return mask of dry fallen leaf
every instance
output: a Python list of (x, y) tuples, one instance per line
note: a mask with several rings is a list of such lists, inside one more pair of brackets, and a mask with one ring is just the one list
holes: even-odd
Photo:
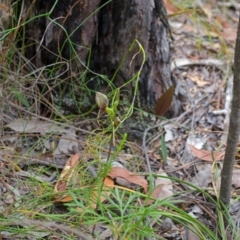
[(70, 128), (65, 134), (63, 134), (59, 141), (58, 145), (54, 151), (53, 154), (53, 156), (64, 153), (67, 154), (69, 154), (69, 150), (70, 152), (76, 144), (77, 138), (77, 136), (75, 130)]
[(232, 42), (230, 41), (234, 42), (236, 40), (237, 36), (237, 34), (236, 29), (228, 28), (227, 29), (223, 29), (222, 34), (221, 32), (222, 36), (226, 39), (225, 40)]
[(134, 174), (126, 169), (118, 167), (113, 167), (109, 173), (108, 172), (108, 176), (114, 179), (114, 178), (119, 177), (123, 178), (129, 181), (130, 182), (140, 186), (144, 188), (145, 193), (147, 193), (148, 189), (148, 184), (146, 180), (142, 177), (135, 174)]
[(170, 107), (172, 103), (172, 101), (175, 89), (174, 85), (172, 85), (165, 91), (157, 101), (155, 108), (155, 115), (159, 116), (163, 116), (168, 110)]
[(110, 177), (106, 177), (104, 180), (104, 184), (101, 190), (101, 192), (98, 191), (97, 186), (92, 188), (94, 189), (93, 190), (90, 195), (90, 202), (91, 208), (96, 209), (97, 205), (98, 194), (100, 193), (100, 201), (101, 203), (105, 201), (108, 198), (106, 197), (111, 195), (111, 192), (109, 190), (114, 188), (114, 181)]
[[(172, 181), (169, 179), (164, 177), (169, 177), (168, 176), (161, 168), (157, 173), (158, 177), (156, 178), (155, 183), (156, 188), (154, 190), (151, 196), (161, 200), (162, 199), (169, 197), (173, 195), (173, 188)], [(152, 196), (155, 195), (157, 196)], [(162, 175), (163, 177), (161, 177)]]
[(196, 167), (197, 171), (198, 171), (196, 175), (191, 179), (191, 183), (192, 183), (197, 186), (201, 188), (206, 188), (212, 181), (212, 174), (211, 172), (212, 168), (211, 164), (205, 163), (203, 164), (197, 164)]
[(218, 14), (218, 15), (215, 16), (215, 20), (224, 28), (229, 28), (230, 26), (228, 22), (227, 22), (225, 18), (222, 18), (222, 16)]
[(17, 132), (32, 133), (41, 133), (42, 135), (48, 133), (52, 132), (59, 133), (66, 132), (66, 130), (62, 127), (54, 123), (49, 122), (47, 121), (41, 120), (38, 118), (33, 118), (29, 120), (19, 118), (8, 124), (6, 126)]
[(189, 147), (193, 155), (198, 158), (205, 161), (209, 161), (211, 162), (215, 160), (215, 161), (222, 160), (223, 160), (224, 156), (224, 152), (220, 151), (218, 152), (214, 152), (213, 150), (213, 152), (205, 150), (199, 149), (198, 149), (192, 145), (188, 144)]
[(202, 76), (199, 77), (199, 76), (190, 75), (189, 73), (188, 78), (190, 79), (194, 82), (200, 87), (204, 87), (204, 86), (212, 84), (210, 82), (203, 80), (205, 78)]
[[(109, 191), (115, 187), (114, 182), (110, 177), (106, 177), (104, 180), (104, 183), (100, 192), (99, 190), (99, 186), (101, 186), (99, 183), (94, 185), (90, 187), (85, 187), (85, 190), (89, 191), (89, 197), (86, 198), (88, 199), (82, 199), (84, 200), (87, 207), (90, 208), (96, 209), (97, 208), (97, 204), (99, 197), (100, 197), (100, 201), (101, 203), (108, 199), (106, 198), (111, 195), (111, 191)], [(81, 211), (85, 211), (81, 208), (77, 208), (77, 210)], [(71, 198), (70, 202), (72, 200)], [(84, 189), (83, 190), (84, 192)], [(100, 196), (99, 195), (100, 193)]]
[(201, 240), (196, 234), (193, 230), (192, 232), (192, 226), (189, 226), (189, 228), (186, 228), (187, 234), (187, 239), (192, 240)]
[[(56, 184), (54, 188), (54, 193), (59, 193), (66, 190), (69, 183), (71, 181), (74, 174), (75, 169), (78, 164), (79, 159), (80, 157), (80, 153), (76, 153), (76, 154), (70, 157), (67, 162), (63, 170), (60, 175), (59, 179)], [(55, 199), (54, 202), (67, 202), (72, 200), (70, 196), (67, 195), (61, 196), (58, 195)]]
[(166, 9), (168, 13), (168, 14), (172, 14), (178, 12), (180, 9), (171, 2), (173, 1), (168, 0), (164, 0), (164, 2)]

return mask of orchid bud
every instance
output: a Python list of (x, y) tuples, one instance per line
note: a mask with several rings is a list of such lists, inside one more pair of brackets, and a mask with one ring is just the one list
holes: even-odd
[(95, 99), (96, 103), (101, 110), (105, 110), (108, 105), (108, 100), (107, 96), (99, 92), (96, 92), (96, 94)]

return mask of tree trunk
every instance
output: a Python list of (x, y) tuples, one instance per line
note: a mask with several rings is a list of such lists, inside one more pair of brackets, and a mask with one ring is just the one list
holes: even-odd
[[(120, 65), (124, 55), (125, 59), (119, 71), (114, 79), (114, 85), (120, 86), (130, 80), (140, 68), (143, 59), (141, 54), (136, 55), (139, 49), (137, 47), (129, 53), (129, 49), (135, 38), (139, 41), (145, 50), (146, 56), (146, 60), (141, 73), (139, 85), (139, 98), (141, 103), (141, 107), (145, 109), (154, 109), (156, 101), (162, 94), (167, 89), (172, 85), (176, 85), (171, 76), (170, 65), (170, 51), (168, 38), (167, 19), (162, 0), (116, 0), (112, 1), (100, 0), (93, 0), (89, 1), (81, 0), (63, 0), (59, 1), (53, 0), (44, 1), (38, 0), (33, 1), (27, 0), (24, 7), (22, 19), (30, 19), (34, 17), (39, 16), (25, 25), (25, 31), (26, 33), (24, 41), (26, 55), (37, 68), (46, 67), (47, 70), (51, 69), (63, 79), (65, 86), (71, 82), (79, 86), (78, 91), (80, 97), (86, 89), (82, 87), (85, 80), (92, 89), (98, 90), (103, 80), (95, 75), (90, 76), (88, 71), (87, 79), (85, 73), (87, 65), (93, 73), (106, 75), (110, 80)], [(174, 116), (178, 115), (181, 109), (181, 104), (176, 93), (175, 95), (169, 116)], [(132, 86), (127, 85), (129, 94), (133, 92)], [(45, 13), (45, 17), (40, 15)]]

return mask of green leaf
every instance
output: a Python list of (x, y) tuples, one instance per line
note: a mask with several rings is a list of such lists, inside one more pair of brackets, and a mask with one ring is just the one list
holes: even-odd
[(162, 135), (161, 140), (161, 150), (164, 164), (168, 163), (167, 162), (167, 150), (165, 141), (164, 136), (165, 135)]
[(162, 116), (167, 112), (171, 105), (175, 89), (174, 85), (173, 85), (167, 89), (157, 101), (155, 108), (155, 115), (160, 116)]
[(25, 107), (30, 108), (29, 102), (28, 101), (26, 97), (20, 92), (15, 89), (11, 89), (11, 91), (15, 98), (22, 103)]

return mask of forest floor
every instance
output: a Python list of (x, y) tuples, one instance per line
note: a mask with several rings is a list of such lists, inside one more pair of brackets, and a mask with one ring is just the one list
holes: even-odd
[[(190, 240), (207, 239), (230, 239), (240, 239), (240, 197), (239, 193), (240, 183), (240, 155), (237, 151), (232, 184), (232, 202), (229, 210), (231, 223), (227, 232), (222, 225), (223, 216), (219, 211), (218, 193), (220, 185), (222, 162), (224, 154), (229, 118), (233, 76), (232, 68), (240, 4), (233, 1), (226, 2), (215, 1), (205, 4), (198, 1), (196, 7), (175, 6), (166, 0), (165, 2), (174, 39), (171, 43), (172, 53), (171, 71), (177, 82), (176, 93), (182, 96), (184, 112), (174, 119), (164, 119), (158, 124), (144, 130), (142, 139), (128, 142), (124, 135), (120, 138), (109, 133), (109, 129), (99, 129), (100, 120), (96, 119), (77, 122), (64, 121), (60, 122), (47, 118), (13, 118), (27, 114), (23, 107), (18, 106), (18, 111), (2, 117), (2, 130), (0, 157), (0, 239), (146, 239), (186, 239)], [(19, 96), (20, 103), (28, 105), (23, 98)], [(10, 107), (16, 107), (15, 101)]]

